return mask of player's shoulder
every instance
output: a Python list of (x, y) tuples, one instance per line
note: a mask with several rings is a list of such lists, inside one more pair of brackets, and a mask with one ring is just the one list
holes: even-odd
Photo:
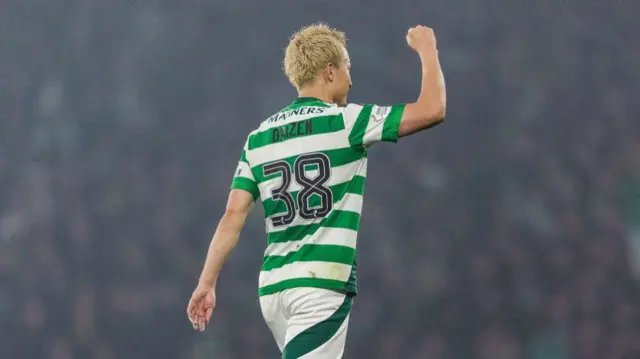
[(245, 151), (249, 150), (251, 146), (250, 147), (250, 143), (255, 135), (260, 132), (260, 127), (256, 127), (252, 129), (251, 129), (247, 135), (246, 138), (244, 148)]
[(389, 105), (381, 105), (370, 103), (349, 103), (344, 107), (345, 111), (352, 112), (359, 112), (363, 110), (374, 112), (378, 112), (382, 113), (383, 112), (388, 111), (395, 106)]
[(357, 117), (363, 109), (368, 108), (366, 107), (370, 107), (373, 105), (362, 103), (349, 103), (347, 104), (342, 106), (341, 108), (344, 115), (348, 118)]
[(351, 103), (349, 103), (343, 107), (345, 108), (349, 108), (349, 109), (353, 108), (354, 109), (371, 108), (377, 106), (381, 106), (374, 103), (368, 103), (355, 102)]
[(377, 105), (370, 103), (357, 103), (353, 102), (355, 103), (349, 103), (345, 105), (342, 107), (344, 111), (360, 111), (364, 109), (369, 109), (377, 106)]

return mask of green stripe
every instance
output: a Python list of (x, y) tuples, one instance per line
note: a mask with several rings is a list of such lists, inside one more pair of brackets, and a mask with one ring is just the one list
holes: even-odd
[(353, 265), (352, 266), (350, 275), (346, 283), (345, 287), (347, 291), (348, 292), (353, 294), (354, 296), (357, 295), (357, 278), (356, 274), (357, 264), (357, 258), (354, 257)]
[(249, 163), (246, 157), (246, 151), (244, 148), (241, 154), (240, 161), (245, 163), (249, 164)]
[(295, 359), (300, 358), (318, 348), (331, 340), (338, 331), (348, 316), (352, 306), (352, 296), (346, 295), (343, 302), (329, 318), (320, 322), (301, 332), (288, 342), (284, 348), (282, 358), (285, 359)]
[(343, 118), (341, 114), (335, 115), (319, 116), (306, 119), (271, 128), (254, 134), (249, 137), (248, 149), (251, 150), (269, 145), (275, 143), (281, 143), (287, 140), (279, 136), (274, 142), (274, 131), (282, 131), (285, 133), (289, 133), (294, 130), (297, 135), (290, 138), (300, 138), (315, 135), (337, 132), (345, 129)]
[(405, 107), (404, 103), (403, 105), (395, 105), (391, 107), (391, 110), (383, 125), (382, 137), (381, 141), (396, 142), (398, 138), (398, 133), (401, 120)]
[[(347, 193), (363, 195), (364, 193), (365, 182), (366, 178), (361, 176), (356, 176), (350, 181), (328, 187), (333, 194), (333, 203), (335, 204), (342, 200)], [(270, 217), (276, 214), (283, 213), (287, 211), (286, 205), (285, 201), (275, 200), (268, 198), (263, 201), (265, 217)], [(310, 198), (310, 206), (320, 205), (319, 204), (314, 201), (320, 201), (320, 197), (316, 195)], [(297, 196), (300, 191), (295, 191), (290, 193), (297, 206)]]
[(267, 236), (268, 244), (302, 240), (307, 235), (313, 235), (320, 227), (338, 228), (351, 229), (357, 231), (359, 228), (360, 214), (356, 212), (335, 210), (320, 222), (312, 224), (305, 225), (291, 226), (284, 230), (270, 233)]
[(232, 189), (239, 189), (247, 191), (252, 194), (254, 201), (259, 197), (259, 191), (257, 185), (251, 180), (247, 178), (243, 177), (234, 177), (234, 178), (230, 187)]
[(352, 146), (361, 146), (363, 143), (363, 139), (369, 122), (372, 109), (373, 105), (364, 105), (359, 114), (356, 120), (349, 136), (349, 141)]
[(308, 244), (301, 247), (298, 251), (282, 256), (265, 256), (262, 266), (261, 271), (269, 271), (280, 268), (288, 264), (296, 262), (325, 262), (338, 263), (352, 265), (355, 257), (355, 249), (350, 247), (335, 245), (322, 245)]
[(303, 287), (321, 288), (326, 289), (349, 292), (346, 287), (346, 283), (341, 281), (321, 278), (311, 278), (307, 277), (305, 278), (296, 278), (284, 280), (277, 283), (259, 288), (258, 293), (259, 296), (263, 296), (273, 294), (287, 289)]
[[(329, 157), (331, 168), (344, 165), (361, 159), (366, 157), (366, 152), (361, 148), (352, 148), (348, 147), (346, 148), (334, 149), (332, 150), (318, 151), (318, 153), (322, 153)], [(267, 180), (278, 177), (278, 173), (273, 174), (268, 176), (264, 176), (262, 168), (266, 163), (264, 164), (252, 167), (252, 173), (253, 173), (257, 183), (261, 183)], [(277, 161), (285, 161), (293, 168), (294, 162), (301, 154), (296, 154), (298, 155), (291, 156)]]

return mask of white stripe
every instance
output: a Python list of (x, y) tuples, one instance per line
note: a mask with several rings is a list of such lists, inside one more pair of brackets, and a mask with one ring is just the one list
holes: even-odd
[(259, 286), (264, 287), (270, 285), (275, 284), (284, 280), (298, 278), (312, 278), (336, 280), (346, 282), (349, 278), (351, 271), (351, 265), (347, 265), (339, 263), (323, 262), (295, 262), (270, 271), (260, 271)]
[(359, 194), (348, 193), (339, 203), (335, 204), (333, 210), (348, 211), (354, 212), (361, 213), (362, 208), (363, 204), (363, 196)]
[(246, 162), (240, 161), (239, 160), (238, 168), (237, 166), (235, 177), (243, 177), (251, 180), (255, 182), (255, 180), (250, 168), (250, 167)]
[(354, 230), (341, 228), (334, 228), (322, 227), (312, 235), (307, 235), (300, 241), (293, 241), (278, 243), (273, 243), (268, 246), (264, 254), (266, 256), (283, 256), (296, 251), (306, 244), (323, 245), (339, 245), (349, 247), (355, 249), (356, 245), (358, 232)]
[(328, 133), (300, 137), (277, 143), (261, 147), (247, 151), (247, 157), (252, 166), (257, 166), (277, 159), (281, 159), (305, 153), (316, 152), (349, 147), (348, 134), (344, 131)]
[[(350, 211), (360, 214), (362, 209), (363, 201), (363, 197), (358, 194), (354, 194), (348, 193), (338, 203), (334, 204), (333, 210)], [(310, 225), (321, 221), (325, 218), (308, 219), (304, 219), (299, 216), (296, 216), (293, 222), (288, 226), (284, 226), (274, 227), (270, 218), (265, 218), (265, 230), (267, 234), (286, 230), (288, 227), (302, 225)]]
[(350, 133), (363, 107), (362, 105), (354, 104), (349, 104), (341, 109), (343, 109), (343, 116), (345, 123), (346, 128)]
[(373, 106), (372, 109), (371, 114), (368, 120), (367, 127), (363, 139), (363, 145), (367, 146), (380, 141), (382, 137), (383, 127), (384, 121), (387, 117), (381, 118), (375, 116), (380, 106)]

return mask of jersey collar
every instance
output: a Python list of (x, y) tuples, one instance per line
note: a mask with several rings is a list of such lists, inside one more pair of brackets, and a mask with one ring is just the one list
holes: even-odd
[(298, 97), (292, 104), (292, 105), (308, 103), (317, 102), (323, 103), (324, 104), (325, 102), (317, 98), (311, 97)]

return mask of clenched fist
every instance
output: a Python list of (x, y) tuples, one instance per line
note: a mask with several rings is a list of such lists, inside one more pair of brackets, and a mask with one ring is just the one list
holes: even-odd
[(418, 25), (409, 29), (407, 33), (406, 38), (408, 44), (412, 49), (418, 53), (422, 53), (428, 51), (432, 51), (436, 50), (436, 40), (433, 29), (422, 25)]

